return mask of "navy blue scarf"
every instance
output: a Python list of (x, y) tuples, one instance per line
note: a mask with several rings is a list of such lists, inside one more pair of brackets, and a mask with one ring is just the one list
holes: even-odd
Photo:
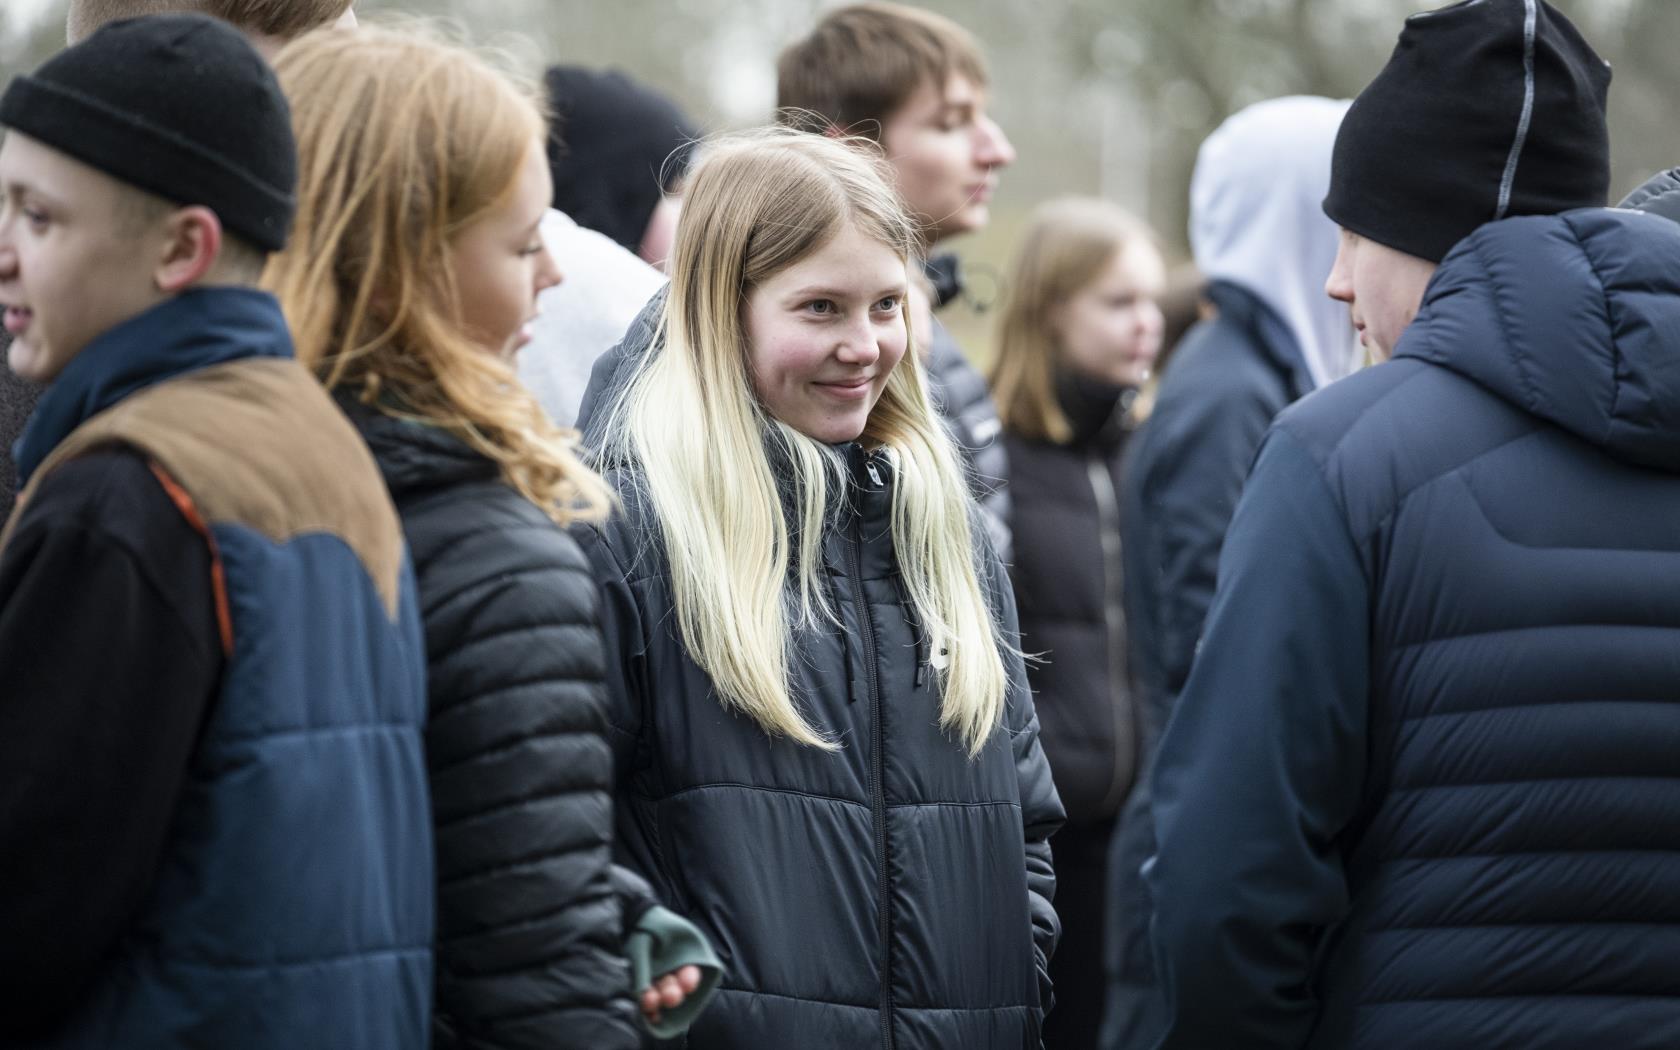
[(253, 357), (292, 358), (292, 341), (278, 302), (270, 294), (250, 289), (217, 287), (187, 291), (116, 326), (94, 339), (68, 363), (39, 401), (13, 451), (21, 486), (65, 438), (85, 421), (144, 388), (205, 367)]

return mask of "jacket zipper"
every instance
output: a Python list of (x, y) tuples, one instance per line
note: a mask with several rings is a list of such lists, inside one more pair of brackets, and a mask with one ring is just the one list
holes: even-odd
[(1123, 595), (1124, 580), (1122, 540), (1120, 530), (1118, 498), (1108, 466), (1101, 456), (1093, 454), (1087, 457), (1087, 472), (1097, 506), (1104, 568), (1104, 612), (1107, 631), (1109, 698), (1115, 746), (1111, 767), (1111, 780), (1101, 806), (1102, 813), (1117, 809), (1130, 785), (1130, 780), (1123, 780), (1120, 747), (1127, 742), (1136, 750), (1135, 736), (1122, 733), (1131, 707), (1114, 702), (1116, 691), (1125, 689), (1126, 664)]
[[(884, 783), (884, 739), (875, 630), (862, 578), (862, 514), (854, 516), (850, 541), (852, 560), (852, 592), (862, 629), (864, 659), (871, 706), (872, 728), (870, 778), (871, 782), (871, 805), (875, 836), (879, 902), (878, 921), (882, 964), (880, 990), (880, 1006), (882, 1045), (885, 1050), (893, 1049), (891, 970), (891, 905)], [(870, 485), (879, 487), (882, 483), (872, 459), (867, 464)]]

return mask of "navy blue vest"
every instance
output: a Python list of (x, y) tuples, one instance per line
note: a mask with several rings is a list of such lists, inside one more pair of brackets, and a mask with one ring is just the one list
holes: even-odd
[(40, 404), (19, 447), (19, 466), (37, 479), (82, 450), (114, 442), (139, 450), (180, 488), (221, 569), (220, 601), (228, 654), (223, 683), (195, 753), (153, 893), (65, 1030), (48, 1045), (61, 1047), (424, 1048), (429, 1035), (434, 884), (429, 806), (421, 735), (426, 713), (423, 639), (400, 527), (370, 453), (316, 382), (294, 361), (279, 305), (262, 293), (220, 289), (183, 295), (105, 334), (73, 360)]

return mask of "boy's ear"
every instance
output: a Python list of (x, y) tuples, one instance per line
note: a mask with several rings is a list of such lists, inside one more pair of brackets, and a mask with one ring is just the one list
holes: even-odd
[(224, 236), (220, 221), (213, 211), (204, 206), (194, 205), (172, 212), (165, 221), (164, 248), (154, 271), (153, 279), (160, 292), (171, 295), (181, 292), (204, 278), (220, 258)]

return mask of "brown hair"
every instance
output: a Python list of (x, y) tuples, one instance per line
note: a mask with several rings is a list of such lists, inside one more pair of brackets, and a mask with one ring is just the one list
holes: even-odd
[(1061, 353), (1054, 330), (1053, 313), (1096, 279), (1117, 255), (1138, 241), (1156, 247), (1156, 238), (1146, 224), (1115, 204), (1096, 198), (1066, 197), (1043, 204), (1033, 212), (1010, 270), (1008, 299), (997, 325), (996, 355), (989, 379), (1000, 420), (1005, 430), (1028, 439), (1065, 444), (1073, 439), (1073, 431), (1056, 395), (1055, 378)]
[(988, 80), (984, 57), (974, 37), (955, 22), (935, 13), (888, 2), (867, 2), (836, 9), (820, 20), (809, 35), (783, 49), (778, 61), (778, 113), (780, 122), (801, 127), (817, 121), (839, 131), (879, 140), (883, 124), (926, 82), (941, 90), (952, 75), (962, 75), (981, 88)]
[(300, 161), (298, 219), (288, 248), (271, 260), (264, 282), (278, 296), (293, 331), (299, 360), (312, 368), (330, 390), (341, 390), (387, 414), (443, 428), (500, 466), (504, 481), (558, 522), (604, 517), (611, 500), (603, 481), (581, 464), (574, 450), (575, 433), (556, 428), (506, 362), (472, 341), (464, 322), (454, 252), (459, 234), (507, 198), (531, 149), (542, 150), (545, 125), (535, 86), (514, 80), (472, 51), (446, 43), (416, 26), (405, 31), (379, 28), (313, 33), (285, 49), (275, 67), (291, 105)]
[(68, 18), (68, 36), (72, 43), (83, 40), (108, 22), (147, 15), (170, 13), (200, 13), (223, 19), (241, 31), (286, 40), (334, 23), (350, 8), (353, 0), (71, 0)]

